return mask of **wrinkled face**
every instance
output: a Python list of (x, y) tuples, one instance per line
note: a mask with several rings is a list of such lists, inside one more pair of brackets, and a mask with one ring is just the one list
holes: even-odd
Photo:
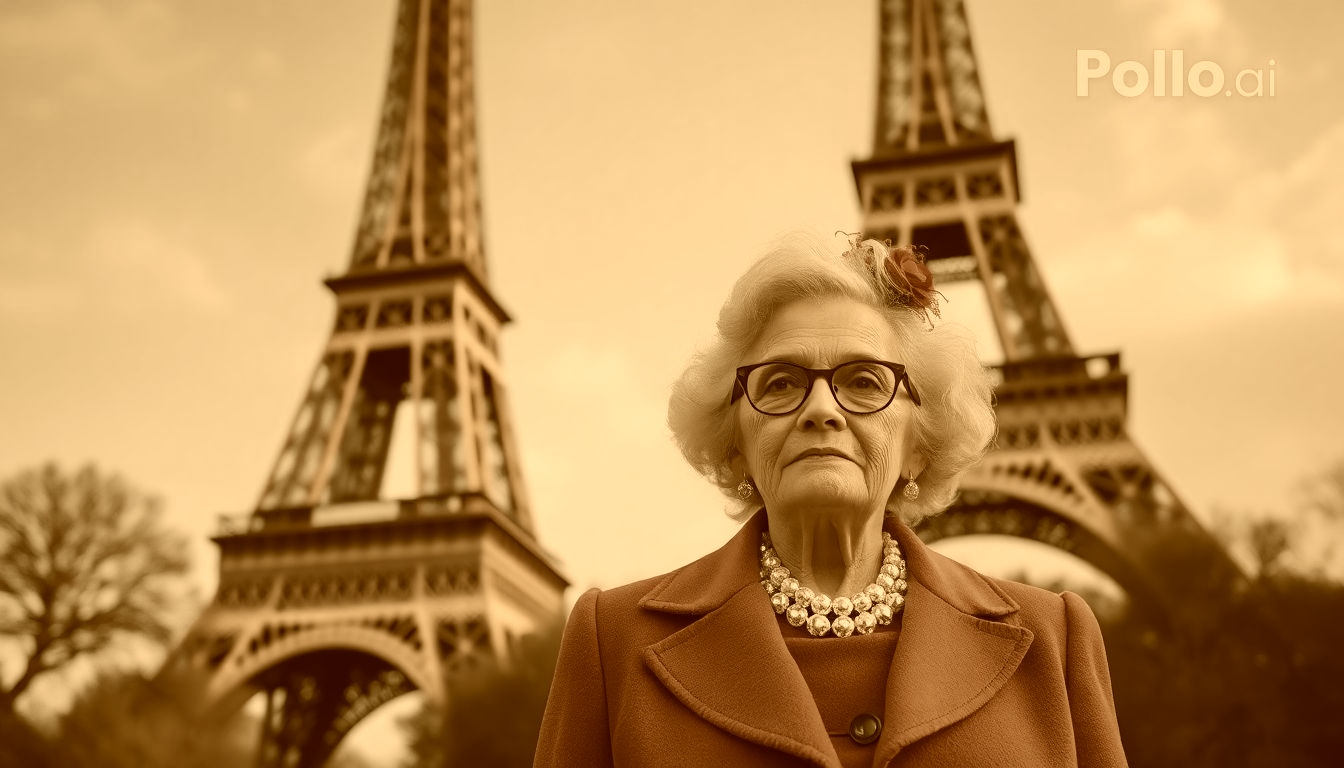
[[(893, 402), (883, 410), (869, 414), (853, 414), (842, 409), (823, 380), (817, 380), (801, 407), (787, 415), (767, 415), (757, 412), (744, 397), (736, 402), (739, 432), (736, 468), (752, 478), (769, 509), (828, 508), (860, 515), (882, 510), (906, 467), (912, 465), (913, 404), (905, 387), (900, 387)], [(850, 298), (797, 300), (778, 309), (742, 364), (785, 360), (811, 369), (828, 369), (850, 361), (868, 359), (905, 363), (893, 332), (877, 311)]]

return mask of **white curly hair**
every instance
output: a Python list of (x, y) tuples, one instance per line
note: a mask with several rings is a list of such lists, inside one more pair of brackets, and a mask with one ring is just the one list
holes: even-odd
[(887, 321), (903, 351), (902, 360), (922, 399), (915, 410), (915, 448), (928, 462), (918, 477), (920, 493), (914, 502), (905, 498), (899, 482), (886, 506), (889, 515), (898, 515), (909, 525), (942, 511), (954, 500), (961, 476), (981, 459), (995, 432), (991, 382), (977, 355), (973, 337), (958, 325), (928, 323), (927, 312), (893, 300), (906, 289), (894, 289), (884, 263), (889, 253), (912, 253), (872, 239), (852, 239), (849, 249), (838, 255), (813, 238), (797, 235), (784, 239), (753, 264), (737, 282), (720, 312), (714, 342), (696, 355), (672, 387), (667, 418), (675, 439), (687, 461), (739, 505), (729, 513), (742, 521), (763, 504), (758, 491), (745, 501), (738, 498), (736, 488), (741, 479), (729, 465), (736, 450), (737, 430), (731, 398), (736, 369), (774, 313), (783, 306), (802, 299), (841, 297), (856, 300), (877, 310)]

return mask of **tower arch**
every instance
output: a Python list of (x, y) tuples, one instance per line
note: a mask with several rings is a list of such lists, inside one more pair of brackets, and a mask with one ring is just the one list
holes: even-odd
[(441, 688), (422, 663), (422, 656), (406, 643), (375, 628), (353, 625), (325, 624), (299, 628), (271, 641), (269, 632), (259, 633), (258, 638), (263, 643), (238, 657), (228, 670), (212, 677), (205, 693), (207, 707), (220, 707), (229, 712), (229, 704), (238, 702), (239, 691), (255, 692), (256, 682), (266, 676), (269, 671), (286, 666), (291, 660), (326, 651), (340, 651), (363, 654), (375, 659), (405, 677), (405, 691), (422, 690), (434, 703), (440, 703)]
[(1036, 542), (1085, 562), (1114, 582), (1143, 613), (1163, 623), (1168, 620), (1171, 609), (1161, 589), (1144, 566), (1129, 555), (1122, 542), (1116, 537), (1095, 529), (1059, 508), (1044, 505), (1035, 500), (998, 492), (968, 488), (963, 490), (961, 498), (941, 514), (923, 521), (916, 531), (926, 544), (962, 537), (983, 535), (1005, 537)]

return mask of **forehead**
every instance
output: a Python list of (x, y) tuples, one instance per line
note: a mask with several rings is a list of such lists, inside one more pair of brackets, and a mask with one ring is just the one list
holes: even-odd
[(751, 348), (746, 363), (780, 359), (812, 367), (829, 367), (855, 359), (868, 358), (899, 360), (896, 336), (882, 315), (870, 306), (846, 297), (799, 300), (780, 306), (774, 313)]

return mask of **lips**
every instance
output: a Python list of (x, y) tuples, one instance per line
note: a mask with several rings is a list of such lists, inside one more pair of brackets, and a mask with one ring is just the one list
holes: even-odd
[(845, 459), (852, 461), (853, 459), (843, 451), (835, 448), (822, 448), (810, 448), (801, 452), (792, 460), (788, 463), (795, 463), (802, 460), (814, 457), (829, 457)]

